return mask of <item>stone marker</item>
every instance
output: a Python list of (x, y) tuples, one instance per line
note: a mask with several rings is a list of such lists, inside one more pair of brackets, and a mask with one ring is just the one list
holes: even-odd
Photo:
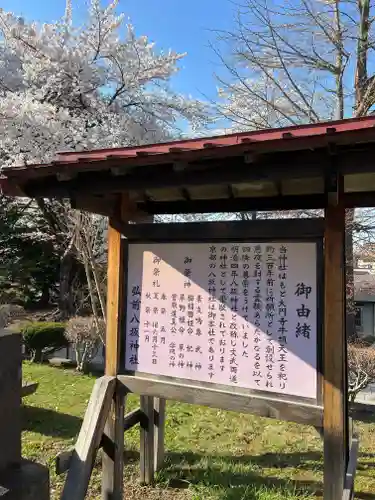
[(22, 459), (21, 454), (21, 433), (22, 429), (21, 418), (22, 367), (21, 360), (21, 335), (4, 329), (0, 331), (0, 500), (49, 500), (49, 471), (47, 467)]

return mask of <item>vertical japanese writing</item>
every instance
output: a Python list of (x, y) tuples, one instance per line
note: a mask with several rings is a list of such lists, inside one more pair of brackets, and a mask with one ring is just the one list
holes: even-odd
[(274, 349), (273, 340), (273, 334), (275, 311), (275, 298), (274, 293), (276, 260), (275, 257), (275, 247), (271, 245), (267, 245), (266, 250), (266, 264), (267, 268), (266, 275), (266, 293), (265, 316), (266, 325), (267, 344), (265, 352), (265, 366), (267, 372), (265, 386), (267, 388), (273, 388)]
[(170, 331), (173, 336), (177, 333), (177, 320), (178, 304), (177, 299), (178, 301), (178, 295), (174, 292), (171, 296), (172, 301), (171, 302), (170, 323)]
[(171, 368), (175, 368), (176, 364), (176, 343), (177, 342), (173, 341), (169, 343), (169, 365)]
[(296, 338), (301, 337), (305, 339), (310, 339), (311, 332), (310, 315), (311, 311), (308, 305), (309, 297), (312, 292), (312, 288), (311, 285), (307, 285), (302, 282), (297, 284), (295, 294), (299, 298), (298, 305), (296, 311), (297, 316), (298, 320), (296, 326)]
[(220, 251), (220, 261), (219, 270), (220, 274), (219, 303), (219, 349), (220, 355), (219, 359), (220, 367), (220, 371), (222, 374), (225, 370), (227, 342), (226, 335), (226, 319), (225, 314), (228, 302), (227, 283), (227, 246), (221, 246)]
[(316, 262), (316, 248), (310, 243), (246, 243), (242, 242), (202, 243), (158, 243), (129, 245), (126, 333), (126, 356), (125, 365), (128, 370), (213, 383), (316, 398), (317, 381), (316, 376), (316, 271), (310, 263)]
[(261, 341), (261, 314), (263, 307), (261, 292), (262, 272), (262, 265), (263, 261), (262, 256), (262, 248), (259, 244), (254, 247), (254, 269), (255, 287), (253, 297), (253, 303), (254, 325), (255, 326), (253, 340), (254, 359), (253, 368), (253, 379), (257, 387), (261, 386), (262, 375), (261, 364), (261, 357), (260, 353), (261, 349), (260, 345)]
[(178, 331), (181, 336), (185, 333), (186, 319), (186, 310), (187, 306), (185, 302), (185, 293), (180, 293), (178, 297)]
[(152, 364), (157, 366), (158, 362), (158, 352), (160, 340), (159, 336), (160, 332), (160, 324), (158, 318), (159, 313), (159, 309), (158, 305), (161, 293), (157, 289), (161, 287), (160, 277), (161, 271), (160, 267), (161, 259), (159, 256), (155, 255), (153, 257), (153, 275), (154, 279), (153, 284), (154, 291), (152, 292), (152, 296), (151, 301), (147, 307), (147, 313), (152, 317), (151, 326), (152, 358)]
[(215, 375), (215, 360), (216, 334), (217, 312), (216, 302), (217, 286), (217, 247), (212, 244), (209, 249), (208, 290), (208, 375), (211, 381)]
[(287, 355), (288, 333), (287, 320), (288, 312), (286, 302), (286, 287), (288, 276), (288, 259), (287, 248), (282, 245), (279, 249), (279, 253), (278, 257), (279, 263), (278, 267), (279, 289), (278, 318), (278, 364), (279, 362), (278, 369), (279, 388), (283, 390), (285, 389), (288, 381), (287, 366), (288, 360)]
[(241, 260), (242, 268), (242, 282), (241, 280), (242, 288), (243, 301), (242, 308), (242, 316), (244, 320), (242, 327), (242, 358), (249, 358), (249, 329), (250, 325), (249, 320), (249, 296), (250, 272), (251, 246), (242, 246)]
[(131, 289), (131, 311), (132, 313), (130, 321), (130, 332), (129, 330), (130, 342), (128, 343), (128, 347), (130, 350), (129, 362), (132, 368), (136, 369), (139, 363), (138, 357), (139, 347), (139, 326), (140, 320), (139, 316), (140, 312), (141, 294), (139, 285), (133, 285)]
[[(186, 322), (186, 310), (187, 306), (185, 302), (185, 297), (186, 299), (185, 293), (180, 293), (178, 296), (178, 332), (180, 335), (180, 339), (184, 337)], [(184, 357), (185, 359), (184, 352), (184, 346), (183, 341), (179, 340), (177, 345), (178, 349), (177, 367), (181, 369), (184, 368), (185, 364)], [(187, 281), (185, 280), (184, 285), (184, 289)]]
[(195, 298), (195, 326), (196, 324), (195, 331), (195, 336), (197, 337), (201, 337), (203, 333), (202, 329), (203, 325), (203, 298), (201, 294), (198, 294)]
[(237, 384), (238, 382), (238, 371), (237, 350), (239, 346), (238, 343), (238, 329), (237, 314), (238, 310), (239, 276), (239, 245), (233, 245), (230, 250), (231, 253), (230, 258), (230, 293), (231, 313), (231, 317), (229, 325), (230, 343), (230, 359), (229, 363), (230, 371), (230, 382)]
[(189, 289), (192, 285), (191, 279), (192, 273), (192, 267), (193, 261), (191, 257), (186, 256), (184, 259), (184, 266), (185, 264), (184, 274), (185, 278), (184, 283), (184, 287), (185, 289)]
[(194, 295), (190, 294), (189, 294), (187, 298), (187, 332), (190, 337), (194, 334), (194, 325), (195, 327), (194, 318), (194, 305), (195, 299)]

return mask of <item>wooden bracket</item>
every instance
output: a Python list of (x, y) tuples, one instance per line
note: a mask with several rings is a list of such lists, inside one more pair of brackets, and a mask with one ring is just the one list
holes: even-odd
[(116, 384), (116, 378), (112, 376), (103, 376), (96, 381), (90, 399), (76, 444), (71, 456), (67, 461), (69, 470), (61, 497), (62, 500), (83, 500), (86, 494), (96, 453), (100, 446), (107, 417), (109, 413), (112, 399)]
[(342, 182), (341, 177), (338, 173), (336, 168), (332, 168), (327, 174), (325, 178), (325, 192), (327, 199), (327, 206), (338, 206), (339, 202), (343, 189), (342, 188)]
[[(137, 408), (127, 414), (124, 418), (124, 432), (130, 429), (139, 423), (144, 429), (148, 424), (148, 419), (141, 409)], [(74, 451), (74, 447), (58, 454), (55, 459), (55, 470), (57, 475), (61, 475), (69, 470)], [(111, 459), (114, 460), (115, 450), (115, 445), (112, 439), (107, 434), (103, 433), (100, 443), (99, 448), (102, 448)]]

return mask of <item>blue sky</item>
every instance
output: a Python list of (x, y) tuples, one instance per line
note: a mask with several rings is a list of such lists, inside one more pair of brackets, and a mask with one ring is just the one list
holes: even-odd
[[(201, 98), (205, 95), (214, 100), (216, 93), (216, 82), (212, 73), (220, 71), (219, 62), (209, 45), (209, 41), (215, 41), (214, 29), (227, 29), (231, 27), (233, 20), (234, 4), (229, 0), (119, 0), (119, 11), (123, 12), (129, 17), (138, 35), (146, 35), (156, 43), (156, 47), (166, 50), (172, 49), (178, 52), (185, 52), (189, 53), (181, 63), (182, 69), (174, 79), (173, 86), (175, 90), (185, 94), (190, 94), (197, 98)], [(64, 14), (65, 0), (7, 0), (2, 0), (1, 7), (5, 10), (11, 11), (30, 20), (45, 22), (56, 20)], [(79, 23), (85, 11), (86, 0), (73, 0), (75, 22)], [(106, 0), (102, 0), (103, 6)]]

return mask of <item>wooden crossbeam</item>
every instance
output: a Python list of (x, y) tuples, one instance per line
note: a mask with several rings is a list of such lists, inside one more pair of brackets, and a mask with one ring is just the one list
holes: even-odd
[(118, 379), (125, 385), (127, 391), (145, 396), (162, 397), (169, 399), (216, 408), (253, 414), (270, 418), (285, 420), (318, 427), (323, 427), (323, 410), (321, 406), (315, 404), (279, 399), (269, 396), (259, 396), (255, 393), (251, 394), (213, 389), (201, 387), (195, 383), (189, 385), (172, 382), (167, 382), (153, 378), (148, 378), (123, 375), (119, 375)]
[(116, 378), (109, 376), (103, 376), (96, 381), (91, 395), (78, 438), (71, 457), (69, 461), (69, 470), (64, 487), (61, 500), (84, 500), (87, 490), (95, 457), (100, 445), (104, 429), (105, 423), (109, 413), (116, 384)]
[[(74, 454), (74, 448), (63, 451), (58, 454), (55, 459), (55, 470), (57, 475), (60, 475), (68, 471), (70, 467), (72, 458)], [(124, 432), (130, 429), (139, 423), (143, 426), (147, 426), (147, 417), (139, 407), (127, 414), (124, 418)], [(114, 444), (110, 438), (104, 434), (103, 434), (98, 448), (105, 447), (108, 454), (113, 454), (110, 450), (110, 448), (114, 448)]]
[(33, 394), (34, 393), (35, 393), (39, 385), (39, 383), (27, 383), (23, 385), (21, 391), (21, 396), (22, 398)]
[[(375, 416), (374, 405), (354, 402), (356, 403), (350, 403), (350, 414), (353, 419), (357, 421), (370, 422), (375, 422)], [(125, 432), (139, 423), (142, 427), (147, 427), (147, 417), (139, 407), (125, 415), (124, 420), (124, 430)], [(74, 452), (74, 448), (60, 452), (55, 459), (55, 470), (57, 475), (60, 475), (68, 471), (70, 466), (72, 456)], [(155, 432), (155, 468), (160, 469), (161, 465), (159, 457), (162, 457), (164, 453), (164, 439)], [(160, 426), (163, 430), (162, 422), (159, 421), (160, 417), (164, 419), (165, 403), (165, 399), (160, 399), (156, 398), (159, 407), (160, 401), (164, 408), (163, 407), (160, 413), (155, 408), (154, 413), (154, 421), (156, 426)], [(316, 426), (316, 430), (323, 439), (323, 428)], [(102, 437), (99, 448), (104, 446)]]

